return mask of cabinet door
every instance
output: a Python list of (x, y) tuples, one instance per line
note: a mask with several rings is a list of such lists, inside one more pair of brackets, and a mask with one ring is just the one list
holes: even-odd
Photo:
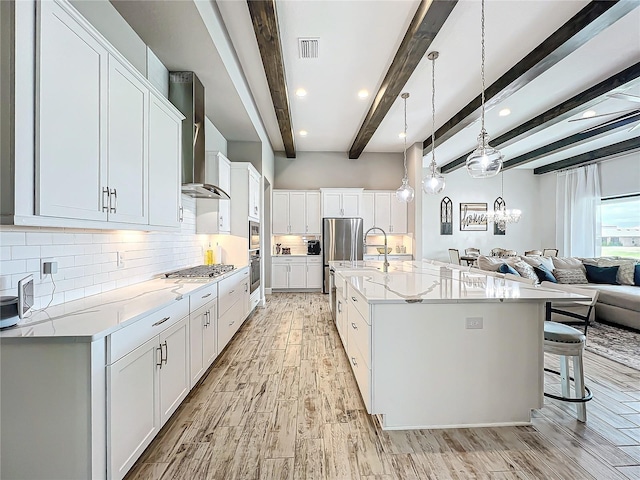
[(361, 215), (363, 219), (363, 233), (375, 225), (374, 220), (374, 192), (366, 192), (362, 194)]
[(306, 263), (302, 263), (298, 264), (289, 264), (289, 288), (306, 288), (306, 278), (307, 274)]
[(390, 199), (390, 209), (392, 232), (393, 234), (402, 233), (408, 233), (408, 203), (399, 201), (393, 193)]
[(258, 221), (259, 221), (260, 212), (259, 210), (260, 188), (260, 177), (256, 175), (256, 173), (251, 170), (249, 172), (249, 217)]
[(305, 216), (306, 206), (306, 196), (304, 192), (290, 192), (289, 197), (289, 217), (290, 233), (297, 234), (306, 234), (306, 220)]
[(272, 198), (272, 233), (276, 235), (283, 235), (289, 233), (289, 192), (275, 191), (274, 190)]
[(107, 183), (110, 194), (108, 220), (129, 223), (148, 224), (148, 190), (147, 113), (149, 106), (149, 89), (124, 66), (113, 57), (109, 57), (108, 108), (108, 179)]
[(107, 368), (107, 414), (108, 436), (110, 442), (108, 465), (111, 479), (121, 479), (149, 444), (160, 429), (160, 416), (157, 402), (158, 390), (158, 374), (160, 354), (158, 348), (158, 337), (154, 337)]
[(335, 311), (336, 319), (336, 326), (344, 347), (345, 351), (348, 351), (346, 323), (346, 307), (344, 299), (341, 294), (337, 293), (336, 296), (336, 313)]
[(335, 192), (325, 192), (322, 196), (323, 207), (322, 212), (322, 217), (343, 217), (342, 208), (342, 194)]
[(323, 265), (320, 263), (314, 263), (310, 264), (307, 264), (307, 269), (306, 288), (322, 289), (323, 283)]
[(151, 93), (149, 108), (149, 224), (157, 226), (179, 227), (180, 223), (181, 181), (181, 151), (182, 125), (181, 120), (164, 105), (162, 101)]
[(207, 304), (208, 319), (206, 318), (206, 324), (203, 333), (202, 345), (203, 351), (203, 368), (205, 372), (210, 365), (211, 365), (217, 356), (216, 330), (217, 305), (217, 301), (212, 301)]
[(162, 365), (159, 371), (160, 378), (159, 383), (159, 401), (161, 426), (165, 423), (180, 404), (190, 390), (189, 371), (189, 353), (188, 316), (181, 320), (160, 334), (160, 345), (163, 355)]
[(285, 264), (272, 263), (272, 288), (288, 288), (289, 265)]
[(321, 235), (322, 231), (322, 226), (320, 210), (320, 192), (306, 192), (306, 228), (305, 233), (310, 234)]
[(342, 202), (343, 216), (348, 217), (356, 217), (360, 216), (360, 202), (361, 194), (351, 193), (342, 193)]
[(203, 344), (208, 318), (208, 310), (205, 306), (189, 314), (190, 360), (190, 386), (192, 389), (205, 371)]
[[(231, 230), (231, 200), (225, 199), (218, 200), (219, 224), (219, 233), (224, 233), (229, 234)], [(218, 186), (228, 194), (231, 196), (231, 169), (230, 162), (225, 158), (219, 158), (218, 168), (219, 182)]]
[(106, 168), (106, 149), (107, 73), (108, 55), (105, 49), (55, 2), (38, 2), (41, 15), (37, 84), (38, 100), (36, 104), (37, 144), (36, 175), (36, 203), (38, 215), (95, 220), (107, 220), (107, 213), (103, 208), (102, 189), (107, 187)]
[(390, 194), (386, 192), (379, 192), (374, 194), (374, 223), (376, 227), (380, 227), (387, 233), (391, 233), (391, 221), (390, 198)]

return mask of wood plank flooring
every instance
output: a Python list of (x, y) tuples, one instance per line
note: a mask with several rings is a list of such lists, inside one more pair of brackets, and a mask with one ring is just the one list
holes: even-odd
[[(265, 308), (256, 309), (222, 354), (133, 467), (125, 480), (156, 479), (358, 479), (362, 480), (449, 479), (480, 480), (583, 479), (611, 480), (640, 479), (640, 372), (585, 351), (587, 383), (595, 397), (587, 405), (588, 423), (578, 423), (572, 406), (545, 398), (545, 408), (534, 412), (533, 426), (447, 430), (383, 431), (366, 412), (328, 309), (328, 296), (317, 293), (280, 293), (269, 296)], [(558, 385), (556, 376), (545, 377), (550, 389)], [(554, 357), (545, 360), (553, 368)]]

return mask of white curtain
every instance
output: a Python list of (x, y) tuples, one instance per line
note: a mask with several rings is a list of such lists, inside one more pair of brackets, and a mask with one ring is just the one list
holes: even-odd
[(560, 256), (597, 257), (601, 252), (601, 229), (600, 210), (601, 194), (598, 164), (592, 164), (587, 166), (558, 173), (557, 180), (556, 205), (556, 240)]

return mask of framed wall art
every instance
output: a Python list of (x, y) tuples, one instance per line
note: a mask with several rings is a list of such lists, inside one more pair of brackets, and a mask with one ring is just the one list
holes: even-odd
[(451, 199), (448, 197), (444, 197), (440, 205), (440, 235), (453, 235), (453, 205)]
[(487, 231), (487, 203), (460, 203), (460, 231)]

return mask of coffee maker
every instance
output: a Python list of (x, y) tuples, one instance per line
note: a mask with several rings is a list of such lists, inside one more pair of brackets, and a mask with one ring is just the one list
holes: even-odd
[(308, 240), (307, 243), (308, 248), (307, 251), (307, 255), (319, 255), (320, 253), (320, 241), (318, 240)]

